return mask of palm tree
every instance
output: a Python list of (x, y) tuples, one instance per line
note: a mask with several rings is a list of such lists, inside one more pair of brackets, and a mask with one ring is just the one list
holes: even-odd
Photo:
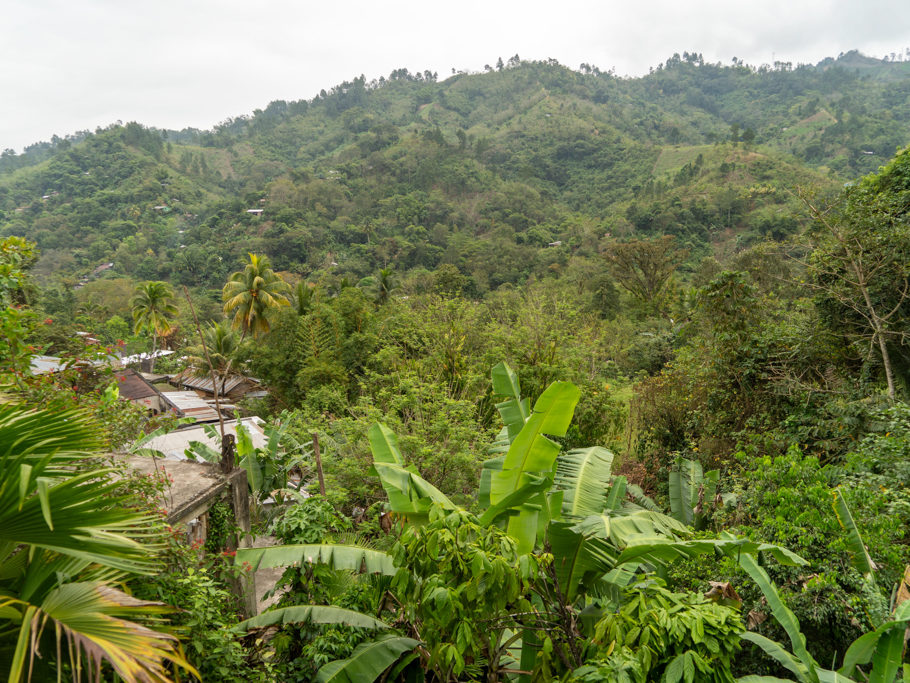
[(152, 516), (134, 509), (122, 493), (122, 483), (109, 478), (110, 470), (83, 467), (102, 449), (97, 427), (81, 411), (52, 412), (8, 404), (0, 406), (0, 596), (0, 662), (10, 681), (54, 680), (66, 662), (75, 667), (74, 678), (81, 672), (89, 681), (98, 679), (105, 662), (120, 679), (129, 682), (169, 682), (169, 662), (193, 671), (181, 654), (175, 638), (139, 623), (170, 609), (164, 605), (138, 600), (113, 587), (132, 574), (154, 574), (159, 568), (155, 560), (156, 547), (140, 542), (154, 535), (158, 524)]
[(399, 287), (395, 280), (395, 275), (393, 270), (389, 268), (384, 268), (379, 271), (378, 276), (367, 276), (360, 281), (357, 286), (373, 294), (375, 303), (380, 306), (386, 303), (393, 292), (397, 291)]
[(158, 335), (168, 333), (172, 327), (169, 317), (177, 314), (177, 308), (173, 302), (174, 296), (173, 290), (167, 283), (159, 281), (149, 281), (136, 286), (130, 302), (134, 324), (134, 332), (138, 334), (144, 331), (151, 332), (152, 336), (152, 356), (151, 367), (153, 371), (155, 360), (154, 356), (157, 346)]
[(221, 388), (236, 366), (244, 360), (243, 349), (240, 338), (226, 319), (217, 323), (213, 323), (207, 328), (202, 331), (205, 348), (201, 344), (190, 347), (186, 349), (190, 364), (195, 367), (197, 376), (209, 376), (209, 362), (206, 357), (206, 348), (212, 365), (211, 369), (216, 374)]
[(399, 289), (398, 285), (395, 281), (393, 269), (388, 268), (384, 268), (379, 271), (379, 276), (377, 279), (377, 286), (376, 290), (377, 302), (381, 305), (387, 302), (391, 294)]
[(291, 305), (287, 296), (290, 288), (271, 268), (267, 257), (249, 253), (250, 261), (243, 270), (233, 273), (223, 289), (224, 314), (234, 313), (233, 328), (242, 330), (241, 341), (249, 332), (258, 337), (269, 332), (268, 313), (278, 307)]
[(294, 291), (293, 302), (297, 315), (302, 316), (306, 315), (309, 311), (312, 305), (318, 298), (318, 285), (310, 282), (301, 281), (298, 282)]

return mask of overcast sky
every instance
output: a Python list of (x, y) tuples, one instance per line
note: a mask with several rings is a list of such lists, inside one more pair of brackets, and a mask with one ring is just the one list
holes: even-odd
[(0, 22), (0, 148), (14, 148), (122, 120), (163, 128), (209, 128), (226, 118), (250, 113), (276, 99), (301, 100), (364, 73), (368, 80), (402, 67), (421, 72), (429, 68), (443, 79), (455, 68), (472, 72), (518, 53), (524, 59), (553, 58), (575, 69), (583, 61), (621, 75), (641, 75), (677, 51), (701, 52), (706, 60), (728, 63), (735, 56), (755, 65), (778, 61), (812, 62), (853, 49), (878, 57), (910, 47), (910, 0), (599, 0), (417, 2), (412, 0), (357, 1), (265, 0), (3, 0)]

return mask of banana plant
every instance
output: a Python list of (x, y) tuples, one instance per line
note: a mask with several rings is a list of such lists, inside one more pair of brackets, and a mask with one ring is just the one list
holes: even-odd
[[(790, 652), (781, 644), (756, 633), (747, 631), (741, 636), (761, 648), (764, 652), (792, 674), (798, 683), (852, 683), (857, 680), (872, 683), (894, 683), (898, 673), (904, 669), (903, 680), (907, 680), (907, 671), (903, 664), (904, 635), (910, 622), (910, 601), (905, 601), (896, 607), (891, 618), (873, 631), (860, 636), (846, 651), (841, 667), (836, 671), (822, 668), (807, 650), (805, 637), (794, 613), (787, 607), (767, 573), (750, 554), (739, 555), (739, 563), (761, 589), (772, 614), (787, 634), (791, 647)], [(738, 683), (780, 683), (782, 679), (765, 676), (750, 675), (738, 679)]]
[[(249, 429), (240, 422), (236, 427), (236, 447), (237, 461), (240, 467), (246, 470), (249, 488), (255, 504), (260, 504), (274, 492), (284, 490), (288, 483), (288, 473), (296, 466), (309, 460), (310, 450), (297, 442), (287, 432), (286, 426), (269, 424), (264, 429), (266, 444), (262, 449), (254, 446)], [(217, 464), (221, 458), (221, 453), (204, 442), (191, 441), (185, 453), (189, 458)], [(220, 436), (213, 425), (204, 425), (204, 430), (208, 438), (220, 443)]]
[[(376, 618), (353, 610), (321, 605), (299, 605), (274, 609), (239, 623), (234, 627), (234, 631), (243, 632), (258, 628), (296, 623), (339, 624), (382, 632), (377, 637), (361, 642), (348, 658), (327, 663), (317, 673), (316, 680), (328, 683), (371, 683), (398, 661), (408, 662), (407, 653), (412, 652), (420, 645), (419, 641), (399, 635), (386, 623)], [(253, 571), (264, 568), (291, 566), (301, 564), (322, 564), (334, 569), (389, 576), (393, 576), (398, 572), (391, 556), (383, 552), (355, 545), (326, 544), (293, 545), (238, 549), (235, 559), (237, 565), (249, 564)]]
[(838, 488), (833, 491), (833, 508), (840, 524), (847, 534), (847, 541), (854, 567), (863, 575), (864, 579), (874, 585), (875, 581), (874, 573), (877, 568), (869, 555), (858, 528), (841, 490)]
[(669, 492), (672, 517), (701, 531), (707, 526), (708, 516), (705, 509), (713, 503), (719, 478), (719, 470), (704, 472), (700, 462), (680, 457), (676, 461), (676, 469), (669, 473)]
[(392, 512), (414, 523), (426, 523), (430, 504), (437, 503), (449, 509), (456, 507), (444, 494), (421, 477), (414, 466), (405, 466), (395, 434), (383, 424), (376, 424), (367, 432), (374, 460), (371, 472), (379, 477), (388, 497)]

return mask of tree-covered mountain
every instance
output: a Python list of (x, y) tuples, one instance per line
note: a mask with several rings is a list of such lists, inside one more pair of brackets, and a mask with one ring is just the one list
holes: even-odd
[(675, 55), (643, 78), (620, 78), (585, 65), (576, 72), (552, 62), (523, 62), (516, 57), (481, 74), (455, 74), (446, 79), (400, 70), (369, 84), (362, 76), (307, 101), (275, 102), (249, 116), (229, 120), (212, 131), (158, 131), (131, 123), (34, 146), (21, 155), (5, 152), (0, 160), (0, 235), (20, 235), (35, 240), (42, 252), (38, 275), (84, 276), (103, 263), (113, 261), (113, 273), (138, 279), (167, 279), (192, 286), (217, 286), (250, 250), (267, 254), (277, 268), (316, 278), (327, 273), (357, 279), (388, 265), (402, 271), (455, 265), (479, 292), (564, 270), (574, 258), (598, 253), (605, 239), (635, 233), (676, 235), (695, 259), (769, 237), (780, 239), (798, 229), (792, 190), (799, 184), (833, 188), (880, 165), (910, 138), (910, 64), (872, 60), (853, 52), (815, 65), (760, 67), (706, 63), (697, 53)]

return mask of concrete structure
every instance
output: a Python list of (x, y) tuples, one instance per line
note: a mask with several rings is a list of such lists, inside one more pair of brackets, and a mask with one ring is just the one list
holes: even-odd
[[(125, 456), (129, 466), (138, 473), (154, 476), (168, 476), (171, 484), (162, 494), (159, 502), (166, 512), (168, 524), (174, 527), (185, 527), (189, 543), (200, 542), (204, 543), (207, 535), (209, 510), (217, 502), (222, 501), (228, 503), (233, 511), (236, 523), (241, 531), (237, 540), (238, 547), (250, 547), (251, 539), (248, 483), (245, 470), (236, 468), (225, 474), (220, 465), (187, 461), (165, 460), (142, 456)], [(241, 599), (247, 616), (254, 616), (257, 612), (257, 597), (254, 574), (249, 574), (233, 588)]]
[[(212, 438), (207, 435), (203, 426), (194, 426), (174, 431), (151, 440), (144, 447), (159, 451), (170, 461), (186, 459), (185, 452), (193, 441), (201, 442), (219, 453), (221, 448), (220, 436)], [(232, 434), (236, 440), (236, 427), (239, 421), (247, 430), (255, 448), (264, 448), (268, 441), (263, 429), (265, 423), (260, 417), (249, 417), (238, 420), (224, 420), (225, 434)], [(218, 430), (218, 424), (213, 426)]]

